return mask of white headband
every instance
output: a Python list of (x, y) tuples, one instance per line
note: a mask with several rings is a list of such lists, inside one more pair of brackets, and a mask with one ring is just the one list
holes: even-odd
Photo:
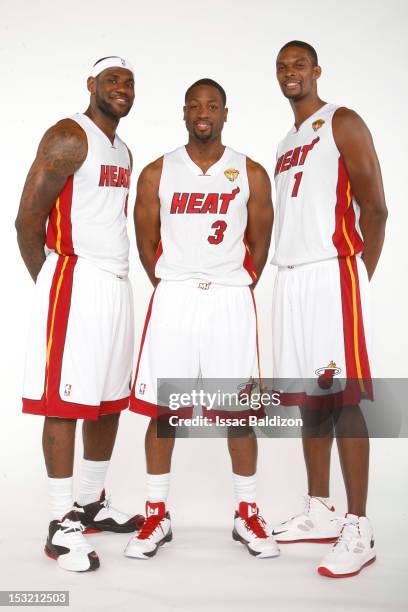
[(92, 67), (90, 75), (95, 78), (103, 71), (109, 68), (118, 67), (124, 68), (132, 72), (134, 76), (134, 70), (131, 64), (126, 60), (119, 57), (115, 56), (113, 57), (109, 57), (102, 60), (98, 62)]

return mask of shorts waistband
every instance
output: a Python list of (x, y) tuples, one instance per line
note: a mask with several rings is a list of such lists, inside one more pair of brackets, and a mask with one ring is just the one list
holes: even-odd
[[(320, 265), (332, 262), (338, 262), (340, 258), (335, 256), (330, 258), (299, 264), (283, 266), (278, 266), (278, 271), (286, 271), (296, 269), (302, 269), (311, 266)], [(361, 258), (361, 254), (359, 253), (350, 257), (356, 257)]]
[(183, 286), (187, 286), (200, 289), (204, 291), (225, 289), (226, 288), (237, 288), (248, 287), (248, 285), (230, 285), (222, 284), (211, 281), (207, 281), (202, 279), (194, 278), (188, 278), (190, 279), (178, 280), (165, 280), (163, 279), (159, 282), (169, 284), (179, 284)]
[[(81, 268), (87, 268), (92, 271), (93, 274), (97, 274), (108, 279), (112, 280), (117, 279), (125, 282), (128, 278), (128, 274), (118, 274), (101, 268), (91, 261), (76, 255), (72, 257), (77, 257), (77, 265)], [(61, 255), (52, 251), (46, 255), (46, 261), (55, 263), (60, 257), (71, 257), (70, 255)]]

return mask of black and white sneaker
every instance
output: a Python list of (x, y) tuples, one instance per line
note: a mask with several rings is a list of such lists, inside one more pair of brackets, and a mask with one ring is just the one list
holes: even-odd
[(103, 489), (100, 496), (99, 500), (82, 506), (75, 502), (73, 507), (80, 517), (80, 519), (85, 528), (84, 534), (98, 533), (104, 531), (109, 531), (117, 533), (128, 533), (140, 530), (145, 520), (143, 516), (139, 514), (132, 516), (124, 513), (112, 507), (110, 498), (105, 493), (105, 489)]
[(63, 569), (71, 571), (87, 571), (96, 570), (100, 565), (98, 556), (83, 535), (84, 528), (76, 512), (72, 510), (63, 517), (61, 521), (55, 520), (51, 521), (49, 528), (49, 533), (44, 550), (47, 556), (57, 561), (58, 565)]

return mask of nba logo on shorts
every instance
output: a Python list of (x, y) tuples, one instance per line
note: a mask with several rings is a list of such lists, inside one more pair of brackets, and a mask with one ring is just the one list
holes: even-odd
[(146, 384), (144, 383), (140, 383), (139, 388), (139, 394), (143, 395), (145, 392), (146, 388)]
[(71, 392), (71, 386), (70, 384), (66, 384), (64, 390), (64, 396), (70, 396)]

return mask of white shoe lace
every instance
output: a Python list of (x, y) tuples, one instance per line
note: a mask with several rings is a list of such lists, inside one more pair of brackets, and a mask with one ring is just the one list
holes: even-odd
[(84, 550), (89, 548), (88, 544), (82, 533), (85, 529), (84, 525), (79, 521), (74, 521), (70, 519), (66, 518), (61, 522), (59, 524), (64, 535), (69, 535), (70, 539), (70, 548), (74, 548), (76, 550)]
[(333, 519), (338, 521), (342, 527), (339, 537), (333, 546), (333, 552), (339, 552), (345, 549), (349, 552), (352, 541), (356, 538), (356, 532), (355, 528), (359, 529), (358, 522), (354, 519), (348, 517), (344, 518), (337, 517), (339, 518)]
[(105, 495), (105, 499), (103, 500), (102, 505), (107, 509), (111, 508), (112, 506), (112, 500), (110, 495)]

